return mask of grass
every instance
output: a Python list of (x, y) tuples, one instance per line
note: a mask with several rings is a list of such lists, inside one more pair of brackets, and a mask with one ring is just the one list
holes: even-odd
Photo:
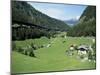
[[(83, 62), (78, 59), (77, 60), (77, 55), (69, 56), (66, 55), (66, 50), (68, 50), (70, 45), (73, 44), (78, 44), (76, 45), (82, 44), (86, 44), (88, 45), (92, 43), (92, 38), (88, 37), (71, 37), (63, 38), (59, 37), (48, 39), (44, 37), (39, 39), (34, 39), (33, 41), (33, 39), (22, 41), (16, 41), (16, 44), (17, 46), (20, 45), (24, 47), (28, 44), (32, 42), (33, 42), (37, 45), (41, 45), (45, 44), (46, 45), (51, 42), (52, 42), (51, 47), (46, 48), (48, 47), (41, 48), (37, 50), (35, 50), (35, 54), (37, 58), (26, 56), (17, 52), (13, 51), (12, 52), (12, 63), (11, 67), (12, 69), (12, 73), (19, 73), (34, 72), (42, 72), (55, 71), (70, 70), (88, 69), (94, 69), (96, 68), (96, 64), (93, 62), (91, 62), (87, 61)], [(63, 41), (67, 41), (65, 43), (61, 42)]]
[(16, 46), (19, 47), (19, 46), (24, 47), (25, 47), (31, 44), (31, 43), (35, 43), (34, 44), (39, 46), (44, 45), (49, 43), (51, 41), (49, 39), (45, 37), (41, 37), (40, 39), (33, 39), (35, 40), (31, 39), (28, 39), (24, 41), (14, 41), (16, 42)]

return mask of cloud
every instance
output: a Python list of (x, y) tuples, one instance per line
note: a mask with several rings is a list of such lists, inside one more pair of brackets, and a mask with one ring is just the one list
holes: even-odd
[(65, 20), (73, 20), (74, 21), (79, 20), (80, 16), (76, 16), (74, 17), (70, 17)]
[(78, 20), (80, 17), (81, 16), (76, 16), (76, 20)]

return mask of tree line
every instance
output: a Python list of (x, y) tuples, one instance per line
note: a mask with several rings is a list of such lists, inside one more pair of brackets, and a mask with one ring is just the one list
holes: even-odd
[(56, 31), (52, 31), (48, 30), (48, 31), (45, 29), (41, 29), (34, 27), (35, 28), (31, 27), (33, 28), (29, 27), (13, 27), (12, 30), (12, 38), (13, 42), (15, 40), (21, 40), (30, 39), (39, 38), (43, 36), (44, 36), (50, 39), (50, 37), (54, 37), (56, 33), (57, 35), (57, 32)]

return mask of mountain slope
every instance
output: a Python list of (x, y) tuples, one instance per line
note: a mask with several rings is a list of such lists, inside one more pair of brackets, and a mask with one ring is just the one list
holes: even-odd
[(52, 18), (44, 14), (37, 10), (29, 4), (27, 2), (21, 1), (12, 1), (12, 20), (24, 22), (30, 23), (38, 25), (41, 25), (48, 28), (55, 29), (64, 30), (68, 30), (69, 28), (69, 26), (62, 21)]
[[(81, 15), (80, 20), (84, 18), (84, 20), (83, 21), (88, 21), (89, 19), (94, 18), (96, 19), (96, 7), (95, 6), (89, 6), (84, 10), (84, 13)], [(84, 17), (85, 17), (85, 18)]]
[(96, 36), (96, 7), (94, 6), (88, 6), (84, 11), (79, 20), (78, 24), (73, 27), (72, 27), (68, 33), (68, 35), (73, 36)]

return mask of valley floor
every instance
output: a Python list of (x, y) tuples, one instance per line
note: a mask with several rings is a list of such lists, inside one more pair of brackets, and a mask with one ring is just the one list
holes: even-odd
[[(52, 38), (48, 40), (49, 39), (44, 40), (46, 39), (41, 38), (38, 40), (33, 41), (39, 44), (43, 44), (48, 45), (48, 43), (51, 43), (51, 46), (49, 47), (39, 48), (41, 49), (35, 50), (35, 52), (36, 58), (27, 56), (17, 52), (16, 51), (12, 51), (12, 58), (11, 67), (12, 73), (20, 73), (35, 72), (42, 72), (57, 71), (63, 71), (74, 70), (89, 69), (95, 69), (96, 67), (96, 63), (92, 61), (91, 62), (87, 61), (82, 61), (79, 59), (78, 58), (78, 54), (77, 56), (76, 51), (74, 55), (70, 56), (69, 57), (66, 53), (66, 50), (68, 50), (70, 45), (73, 44), (78, 44), (76, 45), (82, 44), (86, 44), (88, 45), (92, 43), (92, 38), (90, 37), (69, 37), (65, 38), (59, 37), (55, 37), (57, 38)], [(25, 46), (26, 43), (33, 42), (31, 38), (30, 40), (27, 40), (23, 42), (24, 41), (16, 41), (16, 44)], [(63, 42), (64, 41), (66, 42)]]

